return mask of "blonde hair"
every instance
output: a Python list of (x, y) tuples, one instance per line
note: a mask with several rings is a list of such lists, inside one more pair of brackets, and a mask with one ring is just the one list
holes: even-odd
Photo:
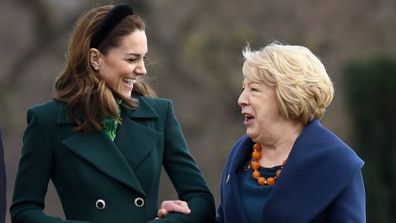
[(245, 60), (243, 67), (243, 77), (248, 80), (253, 81), (262, 82), (270, 86), (275, 87), (277, 99), (281, 113), (286, 118), (301, 120), (305, 124), (316, 118), (321, 119), (324, 115), (326, 109), (333, 99), (334, 93), (333, 85), (322, 62), (306, 47), (294, 45), (284, 45), (274, 42), (259, 50), (253, 52), (248, 45), (243, 52)]

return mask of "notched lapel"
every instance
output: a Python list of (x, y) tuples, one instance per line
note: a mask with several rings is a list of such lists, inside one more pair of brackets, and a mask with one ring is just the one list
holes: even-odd
[(145, 194), (135, 174), (123, 156), (115, 145), (107, 136), (103, 131), (95, 131), (88, 133), (76, 133), (61, 142), (68, 148), (68, 149), (85, 161), (90, 163), (98, 169), (110, 177), (122, 183), (139, 192), (143, 195)]
[(114, 142), (122, 152), (125, 156), (133, 170), (139, 167), (139, 165), (151, 151), (155, 149), (158, 143), (162, 136), (162, 133), (154, 130), (154, 127), (150, 128), (149, 125), (154, 123), (151, 121), (157, 119), (159, 115), (146, 98), (142, 97), (138, 97), (139, 101), (139, 105), (135, 110), (131, 110), (131, 109), (125, 106), (122, 107), (122, 119), (123, 121), (118, 130), (117, 135)]
[(136, 120), (132, 120), (128, 118), (125, 118), (120, 126), (115, 139), (115, 143), (125, 156), (134, 171), (139, 165), (152, 150), (156, 148), (162, 134), (143, 125), (144, 124), (139, 124)]
[[(68, 149), (85, 161), (90, 163), (102, 172), (114, 179), (145, 195), (144, 191), (134, 171), (145, 158), (156, 146), (161, 137), (161, 133), (151, 129), (139, 123), (145, 120), (158, 118), (159, 116), (156, 111), (145, 98), (139, 96), (139, 105), (135, 110), (131, 110), (124, 105), (122, 114), (123, 122), (121, 126), (120, 124), (114, 144), (103, 131), (95, 131), (88, 133), (75, 133), (61, 142), (68, 148)], [(71, 124), (75, 122), (70, 118), (66, 105), (62, 102), (58, 115), (58, 124)]]

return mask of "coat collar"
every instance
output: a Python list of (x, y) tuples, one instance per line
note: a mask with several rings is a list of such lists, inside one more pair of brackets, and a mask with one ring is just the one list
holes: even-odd
[[(139, 165), (149, 153), (153, 150), (160, 139), (161, 134), (156, 131), (145, 126), (144, 120), (154, 119), (159, 117), (157, 113), (145, 98), (141, 97), (139, 101), (139, 105), (136, 110), (132, 110), (125, 106), (122, 107), (122, 124), (120, 125), (114, 142), (111, 141), (104, 131), (92, 131), (88, 133), (75, 132), (61, 142), (76, 155), (96, 167), (96, 168), (115, 180), (126, 185), (131, 188), (145, 195), (144, 191), (136, 175)], [(73, 123), (68, 114), (66, 105), (62, 103), (58, 116), (58, 124)]]
[(139, 103), (137, 108), (134, 110), (132, 110), (128, 107), (123, 104), (122, 105), (127, 113), (127, 117), (132, 118), (158, 118), (159, 116), (158, 114), (149, 102), (147, 98), (142, 96), (138, 96), (136, 99), (138, 102)]
[[(159, 116), (158, 114), (145, 97), (139, 96), (135, 98), (138, 102), (139, 103), (137, 108), (133, 110), (123, 104), (121, 105), (123, 108), (127, 113), (127, 117), (130, 118), (158, 118)], [(58, 118), (57, 120), (58, 124), (70, 124), (75, 123), (71, 118), (68, 112), (67, 106), (65, 103), (59, 102), (60, 104), (60, 108), (58, 114)]]
[[(318, 120), (314, 120), (305, 127), (303, 131), (297, 139), (294, 145), (280, 177), (272, 190), (271, 194), (263, 211), (263, 215), (268, 222), (307, 222), (327, 206), (342, 189), (347, 185), (353, 174), (360, 170), (363, 164), (359, 157), (344, 143), (335, 135), (323, 127)], [(235, 150), (230, 157), (230, 174), (236, 179), (236, 173), (241, 166), (248, 160), (253, 142), (245, 135), (236, 146)], [(240, 203), (239, 192), (239, 184), (234, 182), (231, 186), (233, 193), (236, 198), (236, 203)]]
[[(307, 222), (324, 210), (347, 185), (353, 177), (363, 167), (363, 162), (349, 146), (327, 129), (322, 126), (319, 120), (314, 120), (306, 126), (294, 144), (288, 159), (284, 167), (281, 175), (273, 189), (264, 210), (263, 215), (273, 219), (277, 219), (281, 222), (288, 222), (293, 219), (297, 222)], [(287, 212), (282, 211), (287, 207), (290, 207)]]

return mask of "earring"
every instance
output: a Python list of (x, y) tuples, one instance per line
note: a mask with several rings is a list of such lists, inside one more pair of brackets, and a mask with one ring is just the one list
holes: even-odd
[(98, 65), (94, 65), (93, 67), (95, 71), (99, 71), (99, 69), (100, 69)]

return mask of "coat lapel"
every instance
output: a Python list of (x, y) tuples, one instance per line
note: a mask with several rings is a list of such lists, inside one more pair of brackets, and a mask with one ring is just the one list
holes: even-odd
[[(247, 136), (245, 136), (238, 141), (239, 145), (235, 145), (234, 147), (236, 151), (231, 153), (234, 154), (229, 158), (229, 162), (230, 170), (227, 176), (224, 180), (223, 185), (225, 185), (226, 197), (227, 202), (224, 202), (225, 209), (232, 214), (235, 218), (240, 218), (238, 219), (232, 219), (232, 222), (247, 222), (248, 220), (246, 212), (244, 208), (242, 200), (240, 196), (240, 184), (238, 175), (238, 171), (245, 165), (247, 160), (249, 160), (249, 155), (251, 154), (251, 150), (253, 143)], [(230, 189), (226, 189), (226, 187), (230, 187)], [(231, 220), (230, 218), (226, 220)]]
[[(263, 209), (262, 215), (266, 222), (289, 223), (287, 222), (300, 223), (311, 222), (313, 218), (319, 215), (350, 181), (351, 177), (362, 168), (363, 163), (350, 148), (331, 132), (321, 126), (319, 120), (314, 120), (306, 127), (296, 141), (294, 145), (280, 177), (274, 186)], [(236, 143), (231, 152), (227, 163), (222, 181), (222, 207), (225, 219), (231, 222), (247, 222), (247, 218), (241, 201), (237, 172), (249, 158), (253, 142), (245, 135)]]
[(140, 101), (139, 106), (137, 110), (131, 110), (126, 107), (123, 108), (122, 117), (123, 120), (122, 125), (120, 125), (114, 142), (117, 146), (120, 149), (131, 166), (133, 170), (137, 169), (139, 165), (150, 152), (155, 149), (162, 135), (162, 134), (149, 127), (152, 119), (158, 118), (158, 115), (148, 102), (142, 98)]
[(315, 120), (307, 126), (296, 141), (282, 172), (282, 174), (275, 185), (271, 193), (263, 212), (263, 216), (270, 222), (308, 222), (325, 209), (334, 198), (346, 185), (350, 179), (344, 176), (350, 176), (357, 170), (356, 167), (349, 166), (348, 158), (351, 157), (347, 149), (336, 150), (333, 148), (342, 147), (347, 147), (343, 142), (327, 130), (323, 128), (318, 120)]
[[(136, 110), (132, 110), (123, 105), (122, 123), (119, 127), (115, 141), (111, 141), (104, 131), (93, 131), (86, 133), (75, 132), (62, 142), (68, 149), (85, 161), (91, 164), (100, 171), (117, 181), (145, 195), (144, 191), (134, 171), (155, 146), (160, 138), (161, 134), (148, 128), (139, 121), (156, 118), (159, 116), (152, 107), (144, 99), (140, 101), (139, 106)], [(63, 104), (59, 112), (58, 119), (59, 124), (73, 123), (68, 114), (67, 107)]]
[(89, 133), (76, 133), (62, 141), (67, 148), (86, 162), (90, 163), (100, 171), (119, 182), (124, 184), (144, 195), (144, 191), (141, 187), (139, 182), (135, 174), (119, 150), (103, 131), (93, 131)]

